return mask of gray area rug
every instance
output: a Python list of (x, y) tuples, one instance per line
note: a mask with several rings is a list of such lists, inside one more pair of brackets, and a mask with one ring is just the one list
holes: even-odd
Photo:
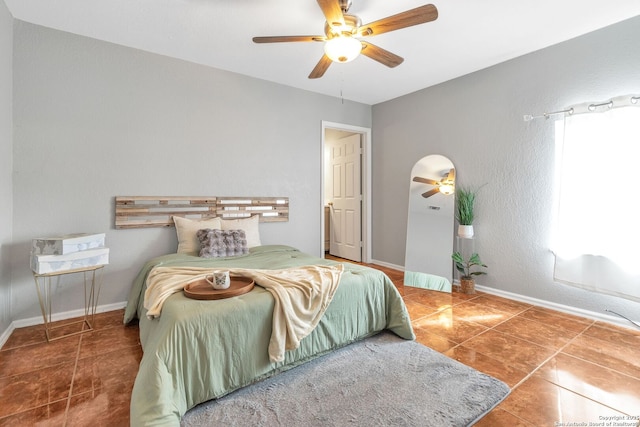
[(350, 345), (280, 374), (230, 394), (222, 398), (201, 404), (186, 413), (180, 426), (285, 426), (290, 427), (305, 426), (466, 426), (471, 425), (505, 398), (511, 389), (503, 382), (464, 365), (414, 341), (406, 341), (389, 332), (383, 333)]

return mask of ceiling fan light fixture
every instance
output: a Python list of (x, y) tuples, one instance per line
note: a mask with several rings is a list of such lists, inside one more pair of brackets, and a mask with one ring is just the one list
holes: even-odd
[(444, 183), (439, 186), (439, 190), (442, 194), (446, 195), (450, 195), (454, 193), (454, 185), (448, 183)]
[(322, 77), (333, 62), (350, 62), (361, 54), (390, 68), (394, 68), (403, 62), (403, 58), (373, 44), (359, 39), (369, 36), (378, 35), (429, 22), (438, 18), (437, 8), (432, 4), (427, 4), (390, 16), (369, 23), (363, 27), (361, 19), (357, 16), (348, 13), (352, 0), (316, 0), (325, 18), (324, 31), (324, 36), (306, 35), (253, 37), (254, 43), (309, 42), (325, 41), (324, 48), (324, 53), (309, 75), (308, 79), (316, 79)]
[(349, 62), (358, 57), (362, 49), (362, 43), (357, 39), (350, 36), (340, 35), (329, 40), (325, 43), (324, 48), (325, 54), (333, 61), (343, 63)]

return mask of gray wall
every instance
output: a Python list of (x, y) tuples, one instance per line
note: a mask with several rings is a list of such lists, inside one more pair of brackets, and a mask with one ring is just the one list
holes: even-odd
[(0, 334), (9, 327), (12, 317), (10, 302), (11, 294), (11, 276), (10, 251), (12, 240), (13, 216), (12, 193), (12, 164), (13, 160), (12, 129), (12, 97), (13, 41), (13, 20), (4, 2), (0, 0), (0, 225), (0, 275)]
[[(522, 121), (522, 114), (537, 114), (587, 100), (602, 100), (620, 94), (637, 92), (640, 79), (640, 17), (635, 19), (372, 108), (176, 60), (12, 20), (5, 7), (0, 6), (0, 195), (0, 219), (5, 226), (0, 231), (0, 308), (0, 331), (5, 329), (8, 321), (40, 316), (28, 262), (29, 242), (33, 237), (75, 232), (106, 232), (111, 255), (100, 304), (124, 302), (133, 277), (147, 258), (175, 250), (175, 234), (169, 229), (113, 230), (113, 197), (119, 195), (282, 195), (291, 197), (291, 219), (289, 223), (262, 224), (263, 242), (291, 244), (313, 254), (320, 251), (321, 120), (368, 127), (373, 125), (373, 258), (403, 266), (409, 174), (413, 163), (427, 154), (442, 154), (453, 160), (462, 184), (484, 185), (478, 202), (477, 249), (491, 268), (480, 283), (497, 289), (595, 311), (608, 307), (630, 315), (638, 306), (553, 283), (549, 245), (554, 153), (552, 120)], [(56, 313), (83, 307), (76, 286), (56, 287)]]
[[(14, 162), (13, 289), (14, 318), (23, 319), (40, 315), (33, 282), (28, 265), (30, 239), (35, 237), (77, 232), (105, 232), (112, 262), (106, 270), (100, 305), (126, 301), (133, 278), (146, 260), (157, 255), (176, 251), (175, 229), (114, 230), (113, 224), (114, 196), (134, 195), (288, 196), (290, 200), (290, 222), (260, 224), (263, 244), (286, 244), (320, 255), (321, 171), (323, 148), (321, 144), (322, 120), (366, 127), (371, 127), (371, 107), (317, 94), (21, 22), (14, 22)], [(62, 312), (82, 307), (80, 287), (64, 286), (55, 289), (54, 312)]]
[(407, 184), (412, 165), (424, 155), (443, 154), (454, 162), (460, 184), (483, 186), (478, 195), (476, 229), (476, 249), (489, 267), (489, 275), (480, 277), (479, 283), (500, 290), (598, 312), (608, 307), (637, 319), (638, 304), (587, 292), (552, 282), (553, 257), (549, 249), (554, 182), (554, 121), (541, 119), (530, 122), (523, 122), (523, 115), (558, 110), (574, 103), (603, 100), (614, 96), (640, 92), (640, 17), (495, 66), (373, 107), (373, 185), (375, 197), (373, 201), (373, 259), (403, 265), (408, 195)]

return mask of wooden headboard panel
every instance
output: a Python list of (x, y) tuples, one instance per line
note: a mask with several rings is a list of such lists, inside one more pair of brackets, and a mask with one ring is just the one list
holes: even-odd
[(219, 217), (223, 219), (236, 219), (259, 215), (261, 222), (277, 222), (288, 221), (289, 213), (289, 199), (285, 197), (199, 197), (177, 196), (158, 197), (152, 196), (117, 196), (115, 202), (115, 229), (162, 227), (174, 226), (173, 216), (178, 216), (196, 219)]

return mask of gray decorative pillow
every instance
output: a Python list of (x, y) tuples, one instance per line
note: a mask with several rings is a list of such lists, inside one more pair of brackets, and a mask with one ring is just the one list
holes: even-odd
[(196, 235), (200, 243), (200, 248), (199, 256), (207, 258), (225, 257), (243, 255), (248, 253), (247, 241), (245, 233), (243, 230), (201, 229), (197, 231)]

